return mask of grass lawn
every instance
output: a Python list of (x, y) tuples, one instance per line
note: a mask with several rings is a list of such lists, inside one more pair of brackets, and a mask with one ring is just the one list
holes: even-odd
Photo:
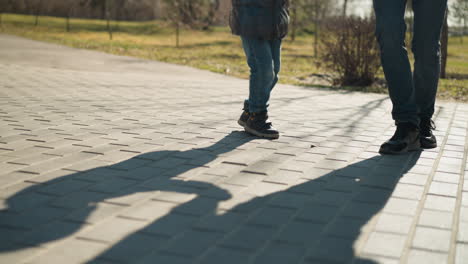
[[(99, 20), (71, 19), (71, 32), (66, 32), (65, 18), (39, 17), (39, 26), (34, 26), (35, 17), (31, 16), (4, 14), (1, 32), (25, 37), (37, 40), (61, 44), (78, 48), (97, 50), (114, 54), (130, 56), (192, 66), (198, 68), (248, 79), (248, 70), (239, 38), (231, 35), (229, 29), (225, 27), (218, 27), (208, 31), (182, 30), (179, 49), (175, 47), (175, 31), (163, 21), (139, 22), (112, 22), (113, 31), (113, 41), (109, 40), (109, 36), (106, 30), (106, 22)], [(320, 61), (314, 58), (313, 45), (313, 35), (299, 35), (294, 43), (288, 39), (284, 42), (282, 60), (281, 83), (309, 86), (323, 86), (335, 89), (348, 89), (372, 92), (387, 92), (382, 86), (369, 87), (333, 87), (323, 78), (316, 77), (327, 74), (325, 69), (317, 66)], [(468, 37), (464, 36), (463, 45), (459, 37), (450, 38), (447, 71), (450, 79), (441, 79), (438, 98), (468, 102)]]

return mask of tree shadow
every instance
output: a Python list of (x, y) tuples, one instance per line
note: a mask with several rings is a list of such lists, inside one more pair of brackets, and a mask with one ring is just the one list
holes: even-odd
[[(140, 192), (158, 190), (163, 192), (184, 193), (192, 196), (185, 200), (172, 199), (170, 195), (155, 196), (151, 200), (155, 209), (153, 213), (146, 207), (142, 207), (147, 215), (142, 217), (136, 210), (118, 216), (125, 220), (141, 223), (142, 227), (121, 238), (119, 242), (86, 263), (173, 263), (175, 257), (182, 263), (259, 263), (296, 263), (303, 261), (314, 263), (352, 263), (375, 264), (373, 260), (356, 256), (354, 246), (367, 222), (385, 206), (400, 178), (416, 164), (421, 152), (400, 156), (375, 156), (327, 173), (306, 171), (303, 183), (267, 195), (254, 197), (231, 193), (228, 189), (236, 185), (218, 185), (205, 181), (184, 180), (180, 175), (199, 168), (252, 139), (241, 132), (233, 132), (212, 146), (184, 151), (161, 151), (144, 154), (114, 165), (69, 175), (47, 183), (44, 188), (56, 186), (73, 178), (94, 177), (101, 174), (103, 170), (118, 172), (145, 162), (156, 163), (173, 169), (160, 172), (155, 168), (154, 174), (139, 188), (132, 187), (113, 193), (95, 192), (96, 196), (81, 189), (72, 195), (74, 207), (74, 224), (63, 227), (51, 226), (35, 231), (33, 237), (26, 235), (7, 247), (0, 248), (0, 252), (9, 252), (34, 246), (71, 236), (84, 225), (98, 203)], [(1, 212), (2, 218), (1, 225), (14, 227), (18, 224), (30, 223), (31, 229), (45, 223), (43, 219), (37, 219), (38, 211), (33, 209), (23, 210), (27, 193), (41, 191), (41, 185), (23, 190), (7, 200), (8, 209)], [(186, 167), (172, 164), (176, 158), (191, 158), (196, 157), (202, 160), (198, 166)], [(92, 232), (83, 234), (83, 239), (106, 244), (114, 241), (100, 241), (99, 233), (95, 238)], [(105, 229), (102, 225), (93, 230)], [(19, 213), (10, 215), (10, 211)]]

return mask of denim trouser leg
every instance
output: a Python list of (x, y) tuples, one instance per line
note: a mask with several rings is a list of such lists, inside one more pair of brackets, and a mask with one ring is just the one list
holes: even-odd
[(281, 60), (280, 62), (281, 40), (264, 40), (253, 38), (242, 37), (243, 46), (251, 72), (250, 77), (249, 98), (248, 100), (250, 112), (260, 112), (267, 111), (270, 94), (278, 80), (278, 74), (280, 70)]
[(406, 4), (406, 0), (374, 0), (374, 8), (376, 16), (376, 34), (380, 47), (382, 64), (385, 76), (388, 84), (390, 97), (393, 104), (392, 114), (393, 118), (396, 122), (411, 122), (419, 126), (419, 120), (417, 107), (415, 103), (415, 92), (411, 68), (405, 44), (405, 38), (406, 26), (404, 18)]
[(439, 46), (440, 32), (446, 8), (447, 0), (413, 0), (413, 6), (415, 17), (413, 48), (415, 55), (415, 70), (413, 76), (405, 45), (406, 25), (404, 19), (406, 0), (374, 0), (374, 8), (376, 16), (376, 34), (381, 50), (382, 65), (389, 88), (389, 93), (393, 104), (392, 117), (397, 122), (411, 122), (418, 125), (421, 118), (431, 117), (433, 113), (440, 68)]
[(412, 43), (412, 49), (415, 57), (414, 72), (415, 96), (420, 118), (425, 119), (430, 119), (434, 113), (435, 103), (440, 73), (440, 36), (443, 23), (445, 16), (445, 12), (447, 5), (447, 0), (413, 0), (414, 20), (414, 37)]

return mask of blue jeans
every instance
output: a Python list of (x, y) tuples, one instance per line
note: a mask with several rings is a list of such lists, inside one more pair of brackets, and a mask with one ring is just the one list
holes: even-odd
[(246, 101), (249, 106), (249, 112), (257, 113), (267, 111), (269, 104), (270, 93), (278, 81), (278, 74), (280, 70), (281, 59), (280, 61), (281, 43), (281, 39), (271, 40), (265, 40), (254, 38), (243, 37), (241, 37), (244, 50), (247, 58), (247, 62), (250, 68), (249, 97)]
[(409, 122), (419, 125), (420, 119), (429, 119), (433, 116), (440, 71), (440, 36), (447, 6), (447, 0), (413, 0), (414, 20), (414, 31), (412, 43), (412, 49), (415, 58), (414, 73), (412, 74), (405, 43), (406, 25), (404, 19), (406, 0), (373, 0), (376, 17), (376, 35), (380, 46), (382, 65), (388, 85), (390, 97), (393, 104), (392, 117), (397, 122)]

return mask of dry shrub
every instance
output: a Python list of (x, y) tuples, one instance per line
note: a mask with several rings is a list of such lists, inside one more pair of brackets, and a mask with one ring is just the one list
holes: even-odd
[(327, 21), (324, 26), (321, 42), (323, 49), (322, 63), (330, 70), (336, 72), (338, 77), (335, 80), (335, 84), (346, 86), (369, 86), (375, 81), (376, 75), (380, 68), (380, 54), (374, 34), (375, 30), (375, 23), (373, 19), (354, 17), (341, 18), (332, 18)]

